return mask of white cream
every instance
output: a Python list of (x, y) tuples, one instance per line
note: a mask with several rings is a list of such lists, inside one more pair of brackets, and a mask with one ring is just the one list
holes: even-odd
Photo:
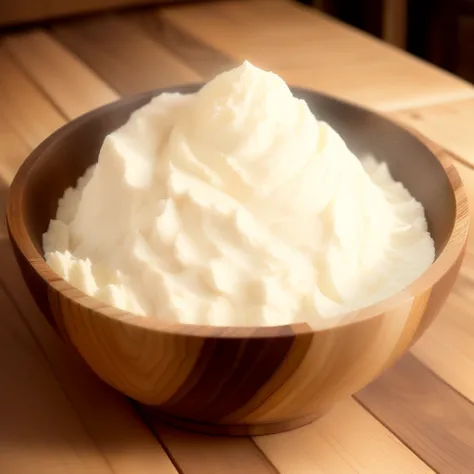
[(78, 183), (76, 188), (67, 190), (44, 238), (45, 259), (55, 272), (88, 294), (120, 308), (141, 315), (186, 323), (239, 326), (276, 325), (335, 316), (373, 303), (401, 290), (419, 276), (434, 260), (434, 246), (427, 229), (423, 208), (402, 185), (393, 181), (386, 166), (369, 160), (362, 165), (332, 128), (315, 118), (304, 101), (294, 98), (283, 80), (273, 73), (262, 71), (247, 62), (215, 78), (194, 95), (162, 94), (133, 114), (127, 124), (105, 138), (98, 162)]

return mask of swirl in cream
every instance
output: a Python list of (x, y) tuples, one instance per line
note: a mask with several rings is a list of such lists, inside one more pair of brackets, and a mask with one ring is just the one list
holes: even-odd
[(296, 99), (280, 77), (246, 63), (215, 78), (194, 95), (162, 94), (134, 113), (126, 124), (105, 139), (97, 165), (60, 201), (57, 215), (44, 237), (44, 249), (50, 268), (87, 293), (117, 307), (139, 314), (185, 323), (221, 325), (275, 325), (333, 316), (373, 303), (399, 290), (420, 275), (434, 260), (434, 246), (428, 232), (423, 209), (400, 184), (393, 181), (386, 166), (369, 161), (362, 165), (331, 126), (316, 119), (303, 100)]

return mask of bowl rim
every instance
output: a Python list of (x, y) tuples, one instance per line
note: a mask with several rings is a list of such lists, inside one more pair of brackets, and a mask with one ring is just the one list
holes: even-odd
[(194, 91), (203, 84), (185, 84), (146, 92), (112, 102), (92, 110), (74, 119), (58, 129), (33, 150), (19, 168), (10, 187), (6, 208), (6, 219), (10, 238), (27, 262), (44, 282), (66, 298), (101, 317), (119, 322), (130, 327), (139, 327), (167, 334), (194, 337), (237, 338), (253, 338), (286, 337), (290, 335), (311, 334), (335, 328), (341, 328), (374, 318), (401, 305), (411, 303), (415, 297), (431, 289), (455, 264), (462, 255), (467, 243), (469, 220), (468, 200), (463, 183), (452, 161), (442, 149), (419, 134), (386, 117), (359, 105), (321, 92), (299, 87), (290, 86), (292, 91), (313, 94), (359, 110), (391, 124), (409, 134), (423, 146), (441, 165), (445, 173), (454, 197), (455, 211), (452, 229), (444, 248), (432, 264), (414, 281), (398, 293), (372, 305), (332, 318), (321, 318), (318, 326), (312, 326), (307, 322), (301, 322), (275, 326), (239, 326), (231, 327), (175, 323), (157, 318), (137, 315), (118, 309), (84, 293), (71, 285), (50, 269), (41, 253), (37, 251), (28, 233), (22, 210), (24, 206), (24, 190), (29, 178), (37, 165), (37, 159), (60, 139), (66, 137), (91, 118), (140, 101), (147, 98), (151, 99), (161, 93), (181, 91)]

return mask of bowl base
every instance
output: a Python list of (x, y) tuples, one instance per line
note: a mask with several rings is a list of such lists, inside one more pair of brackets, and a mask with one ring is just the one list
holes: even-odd
[(304, 426), (314, 421), (319, 418), (322, 414), (313, 414), (303, 417), (287, 421), (263, 424), (251, 424), (253, 425), (241, 424), (230, 425), (224, 424), (212, 424), (181, 418), (171, 415), (150, 407), (145, 408), (148, 415), (151, 414), (153, 418), (158, 421), (182, 429), (209, 435), (224, 436), (254, 436), (274, 434), (291, 430)]

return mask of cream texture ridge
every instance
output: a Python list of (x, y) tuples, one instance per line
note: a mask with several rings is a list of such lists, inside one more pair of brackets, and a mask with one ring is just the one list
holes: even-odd
[(77, 187), (68, 189), (59, 203), (56, 219), (52, 220), (43, 240), (46, 262), (57, 274), (87, 294), (128, 312), (172, 322), (233, 326), (263, 326), (314, 321), (335, 316), (370, 305), (400, 291), (424, 272), (434, 260), (434, 249), (422, 207), (401, 184), (393, 180), (386, 165), (370, 159), (359, 161), (329, 124), (316, 119), (305, 102), (294, 97), (282, 78), (246, 63), (216, 77), (195, 94), (164, 93), (133, 113), (128, 122), (105, 138), (97, 164), (78, 180)]

